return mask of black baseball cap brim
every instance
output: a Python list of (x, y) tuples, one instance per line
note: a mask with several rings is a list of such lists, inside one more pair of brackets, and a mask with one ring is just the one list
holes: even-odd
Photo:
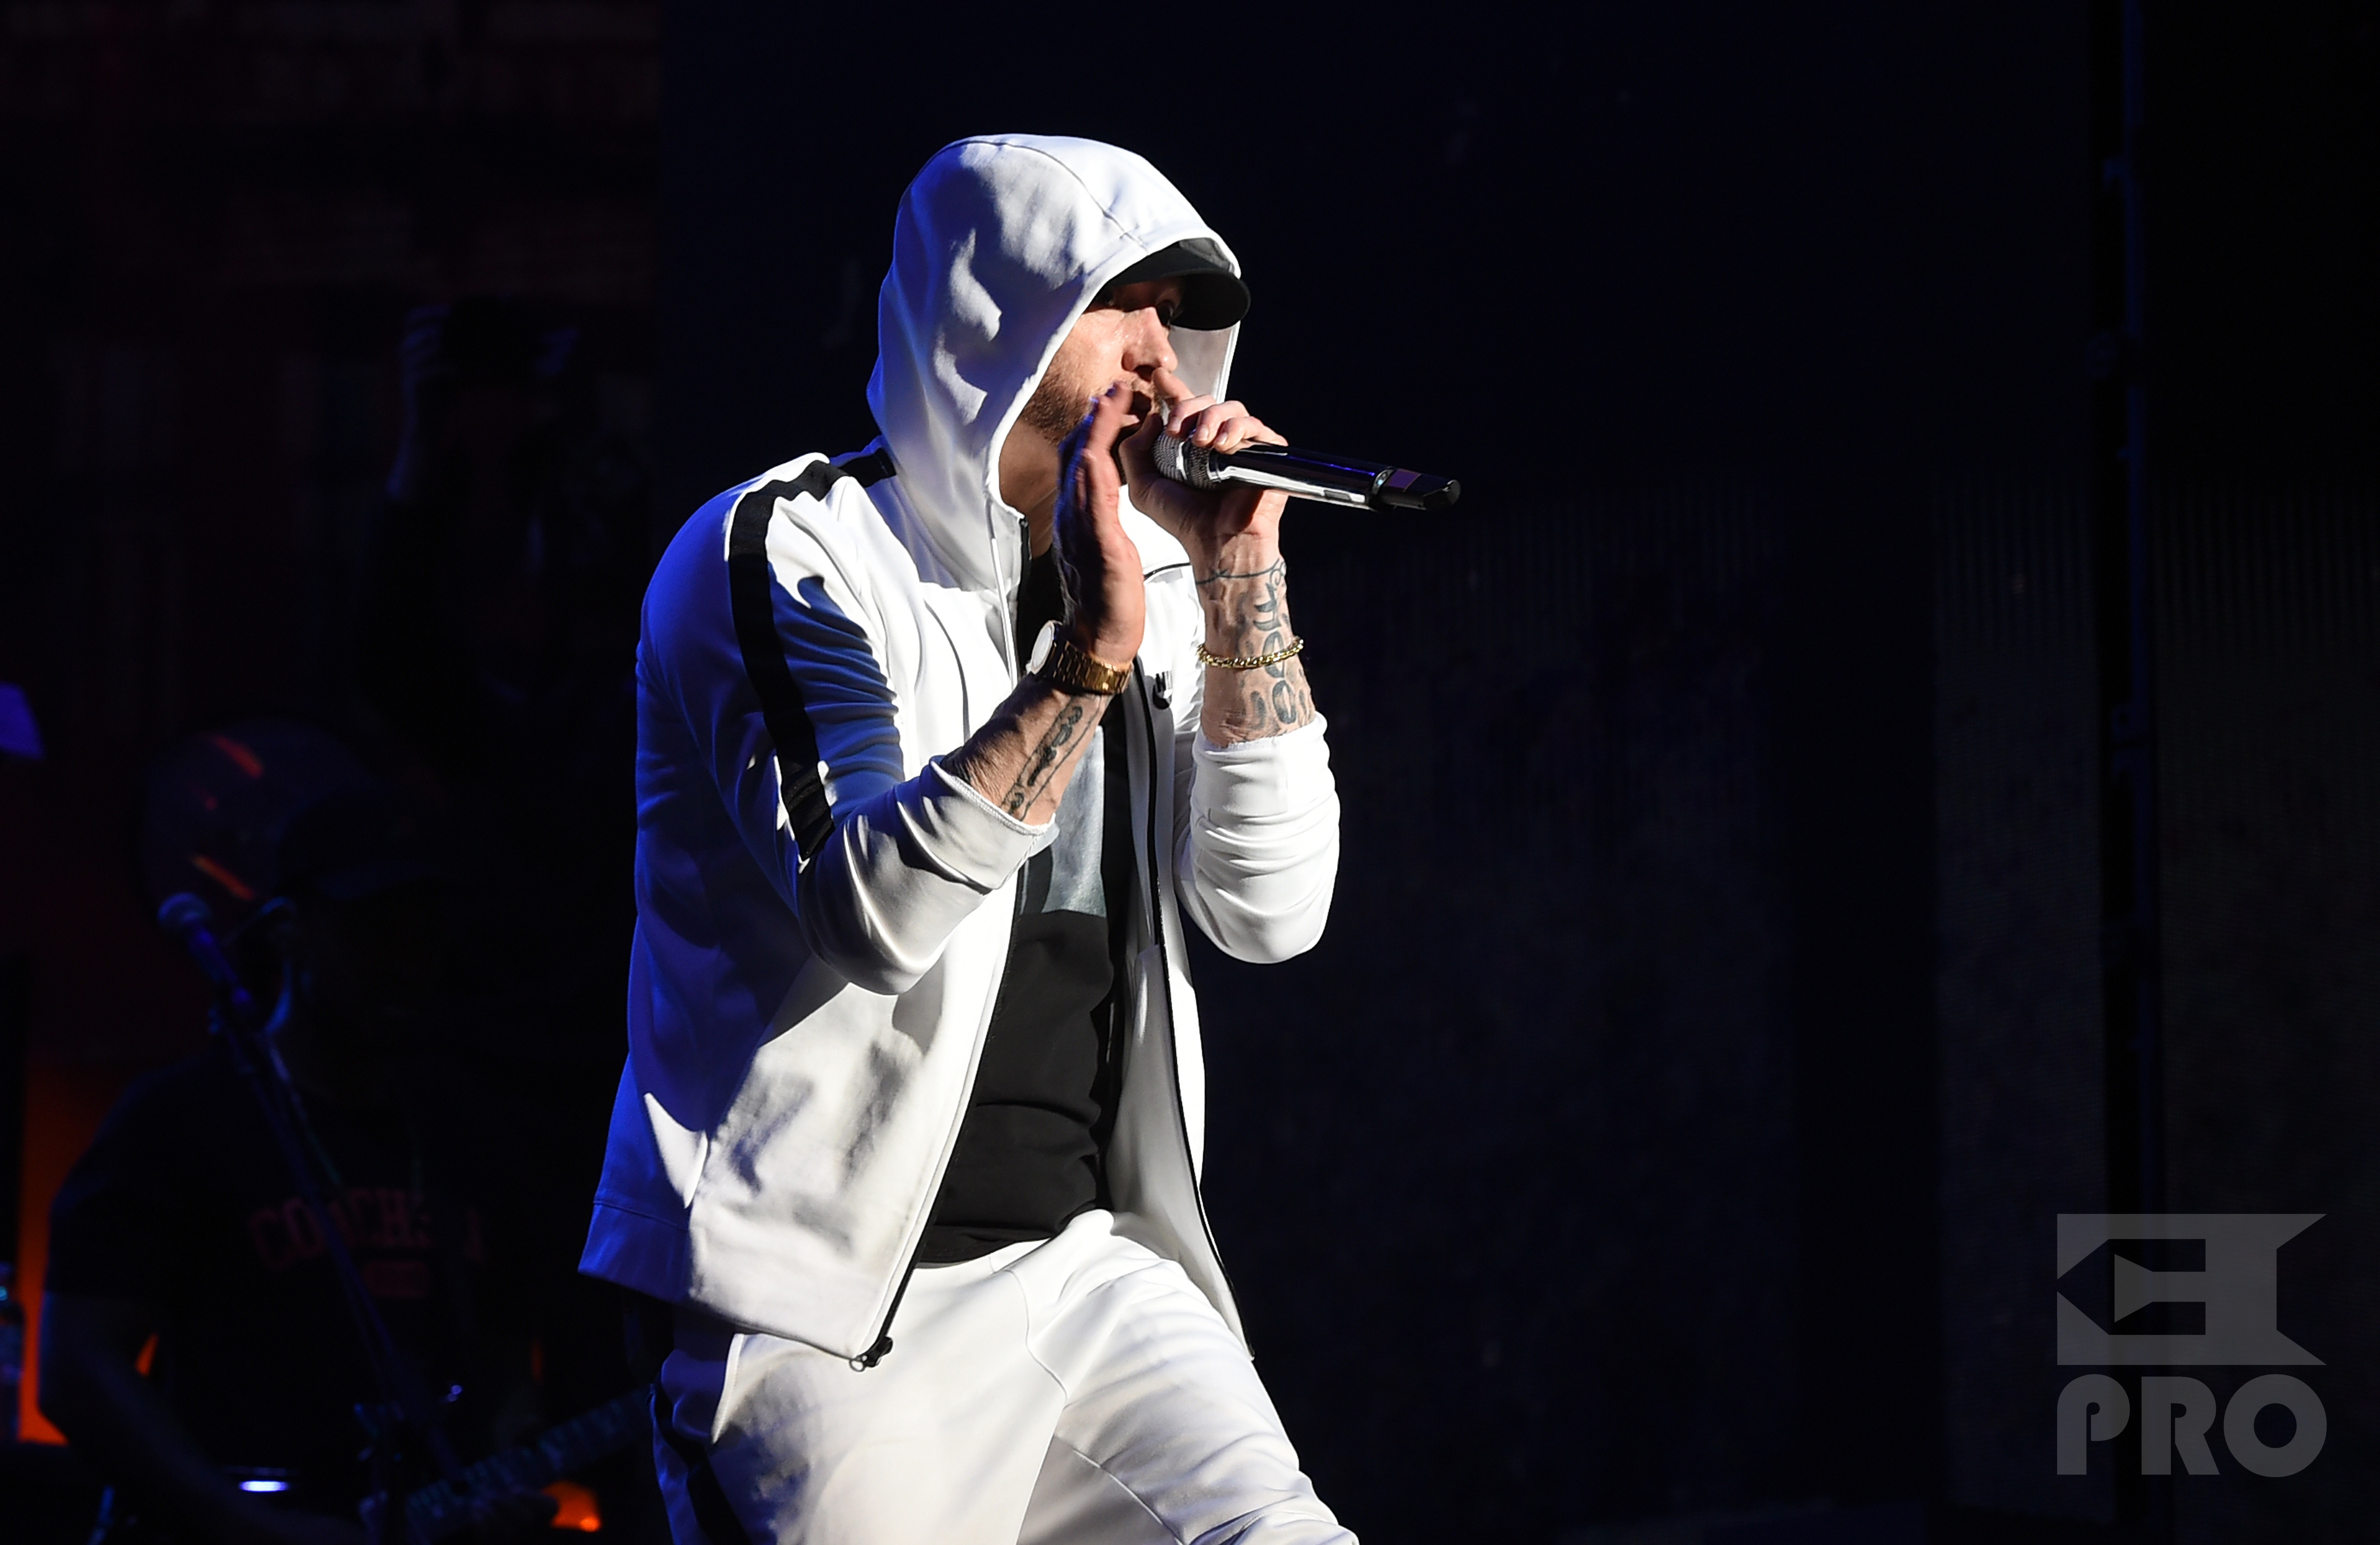
[(1110, 279), (1101, 294), (1127, 285), (1164, 278), (1180, 278), (1184, 296), (1172, 325), (1196, 331), (1221, 331), (1243, 320), (1251, 302), (1247, 287), (1231, 267), (1219, 245), (1206, 238), (1189, 238), (1156, 251)]

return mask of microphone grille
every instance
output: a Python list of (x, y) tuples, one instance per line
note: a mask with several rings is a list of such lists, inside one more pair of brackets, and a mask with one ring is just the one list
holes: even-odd
[(1160, 432), (1154, 451), (1154, 459), (1161, 476), (1196, 489), (1206, 489), (1215, 486), (1211, 469), (1209, 450)]
[(212, 919), (212, 909), (203, 899), (192, 893), (184, 892), (172, 895), (160, 906), (157, 915), (158, 924), (167, 932), (176, 934), (208, 925)]

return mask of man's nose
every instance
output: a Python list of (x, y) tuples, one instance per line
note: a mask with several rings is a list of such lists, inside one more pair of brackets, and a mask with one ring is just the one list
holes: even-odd
[(1135, 373), (1148, 375), (1159, 369), (1176, 371), (1179, 363), (1171, 344), (1170, 331), (1160, 318), (1155, 308), (1147, 308), (1135, 314), (1141, 320), (1134, 333), (1127, 365)]

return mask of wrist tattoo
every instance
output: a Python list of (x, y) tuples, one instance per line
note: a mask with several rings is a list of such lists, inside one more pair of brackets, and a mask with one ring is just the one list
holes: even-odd
[(1210, 651), (1230, 658), (1266, 653), (1281, 647), (1286, 638), (1285, 563), (1277, 561), (1267, 568), (1244, 574), (1220, 572), (1198, 583), (1202, 585), (1230, 580), (1255, 582), (1204, 597)]
[(1285, 578), (1285, 559), (1276, 559), (1271, 564), (1256, 571), (1237, 572), (1220, 568), (1195, 576), (1196, 587), (1203, 590), (1211, 585), (1232, 581), (1260, 580), (1278, 576)]
[[(1208, 613), (1208, 649), (1212, 654), (1241, 658), (1269, 655), (1284, 648), (1291, 637), (1285, 597), (1285, 561), (1278, 560), (1265, 568), (1243, 573), (1219, 569), (1197, 579)], [(1302, 727), (1316, 717), (1302, 661), (1295, 655), (1259, 668), (1255, 680), (1232, 679), (1229, 691), (1209, 696), (1210, 731), (1218, 741), (1248, 739), (1281, 733)]]
[(1049, 784), (1069, 749), (1083, 732), (1090, 709), (1082, 698), (1068, 694), (1058, 716), (1026, 756), (1026, 762), (1001, 802), (1002, 810), (1021, 820)]

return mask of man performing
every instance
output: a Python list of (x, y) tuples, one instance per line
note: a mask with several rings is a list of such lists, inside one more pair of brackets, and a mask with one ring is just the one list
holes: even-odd
[(869, 397), (881, 439), (840, 465), (804, 456), (708, 503), (674, 541), (649, 591), (639, 658), (638, 855), (628, 1057), (583, 1269), (674, 1305), (674, 1347), (661, 1369), (659, 1462), (679, 1539), (930, 1545), (1351, 1540), (1306, 1481), (1248, 1357), (1197, 1192), (1205, 1093), (1181, 912), (1237, 959), (1279, 961), (1312, 947), (1324, 926), (1336, 871), (1338, 801), (1284, 603), (1278, 492), (1196, 493), (1154, 473), (1159, 434), (1223, 450), (1280, 438), (1221, 393), (1246, 294), (1228, 248), (1142, 158), (1088, 140), (1006, 136), (963, 140), (933, 157), (901, 201)]

